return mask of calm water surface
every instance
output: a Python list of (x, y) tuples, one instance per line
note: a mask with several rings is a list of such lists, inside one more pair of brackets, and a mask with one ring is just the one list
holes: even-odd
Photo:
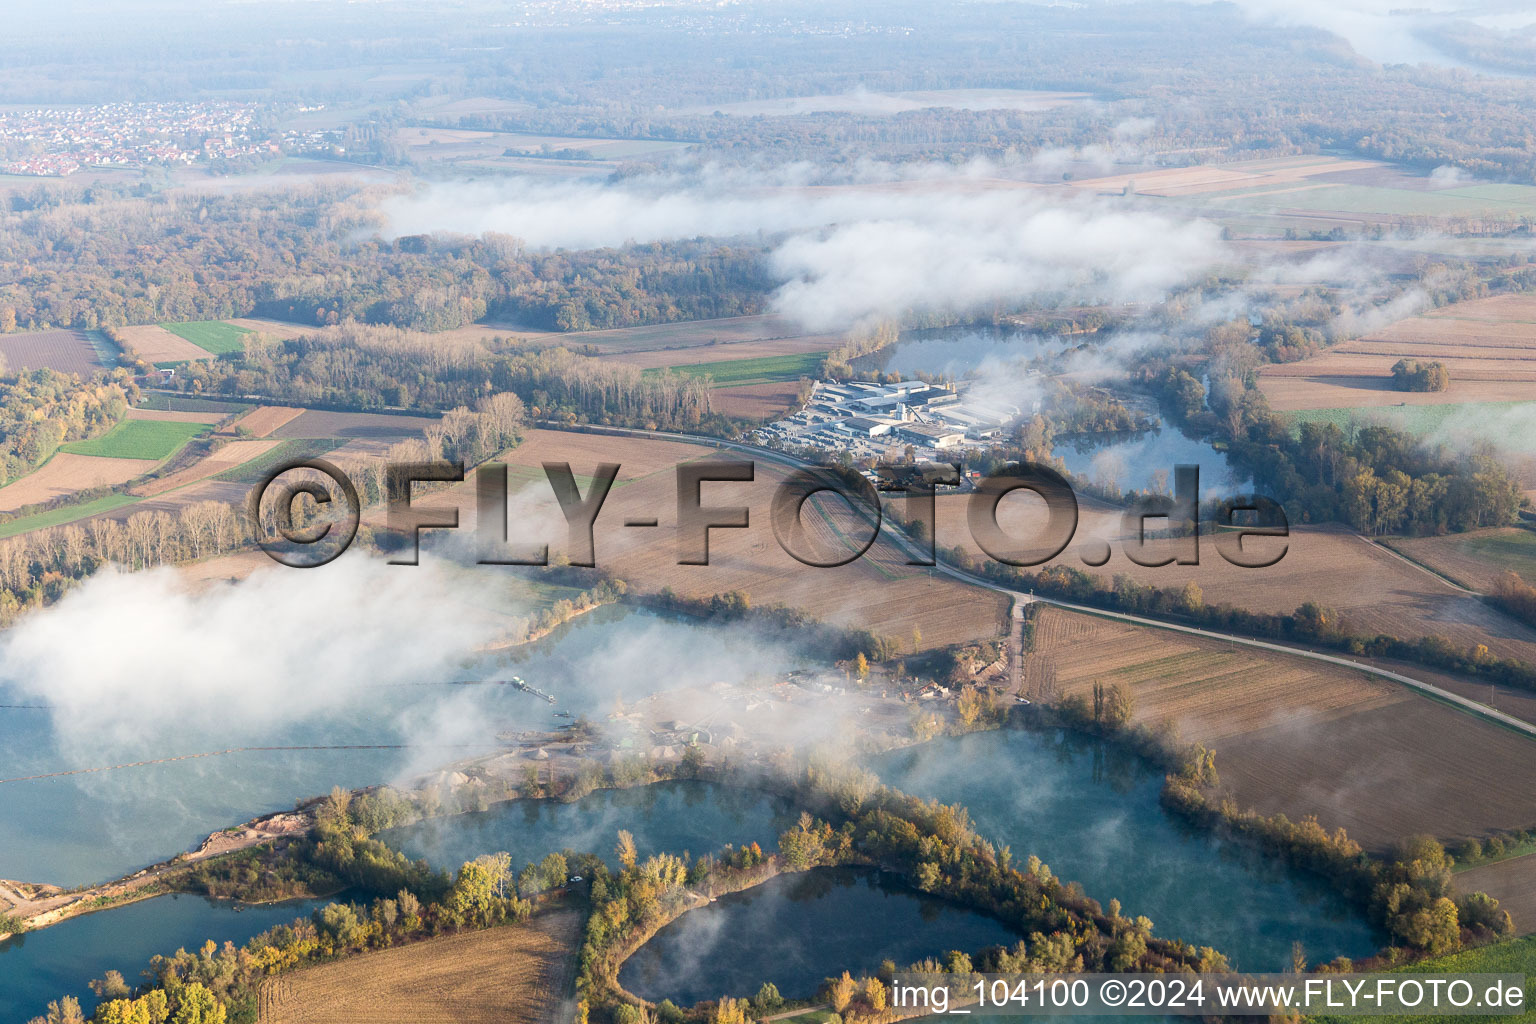
[(78, 998), (88, 1018), (98, 1001), (86, 984), (112, 970), (119, 970), (130, 985), (137, 984), (154, 954), (174, 954), (179, 947), (195, 952), (209, 938), (220, 944), (227, 940), (239, 945), (269, 928), (301, 918), (330, 901), (297, 901), (250, 907), (191, 895), (167, 895), (101, 912), (92, 913), (0, 943), (0, 1024), (21, 1024), (44, 1013), (47, 1002), (69, 994)]

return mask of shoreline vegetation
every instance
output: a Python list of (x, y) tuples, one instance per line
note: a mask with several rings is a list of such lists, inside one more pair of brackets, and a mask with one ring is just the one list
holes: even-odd
[[(924, 801), (893, 789), (854, 764), (813, 755), (778, 755), (767, 770), (712, 766), (692, 749), (679, 761), (584, 762), (573, 773), (505, 782), (497, 800), (480, 779), (402, 792), (386, 786), (302, 801), (298, 809), (211, 836), (204, 850), (224, 836), (235, 848), (174, 858), (136, 900), (174, 890), (256, 903), (352, 893), (374, 901), (334, 903), (295, 925), (260, 935), (238, 953), (229, 943), (200, 960), (248, 964), (235, 988), (211, 989), (194, 954), (154, 958), (151, 984), (135, 995), (120, 980), (100, 983), (119, 997), (102, 1003), (93, 1020), (131, 1023), (139, 1000), (207, 1000), (235, 1021), (252, 1021), (258, 984), (267, 974), (457, 929), (521, 921), (553, 901), (576, 901), (588, 909), (577, 978), (577, 1024), (733, 1024), (766, 1015), (778, 992), (732, 996), (688, 1009), (642, 1001), (617, 984), (622, 962), (669, 921), (717, 896), (757, 885), (781, 873), (825, 866), (867, 866), (893, 873), (915, 889), (993, 915), (1028, 937), (1012, 950), (958, 951), (920, 965), (924, 970), (1221, 970), (1227, 963), (1218, 951), (1152, 936), (1150, 921), (1121, 917), (1117, 900), (1101, 905), (1031, 856), (1021, 870), (1008, 847), (999, 848), (974, 833), (964, 808)], [(1007, 710), (967, 692), (935, 722), (914, 722), (914, 743), (932, 735), (1004, 728), (1063, 727), (1125, 746), (1166, 770), (1163, 807), (1204, 830), (1275, 854), (1291, 867), (1328, 879), (1393, 942), (1372, 958), (1316, 965), (1319, 971), (1384, 970), (1498, 941), (1513, 932), (1508, 916), (1484, 893), (1451, 896), (1452, 857), (1428, 836), (1409, 840), (1391, 859), (1371, 857), (1340, 830), (1329, 833), (1313, 818), (1262, 817), (1215, 798), (1218, 779), (1212, 752), (1130, 724), (1129, 696), (1114, 686), (1045, 710)], [(407, 858), (371, 837), (384, 829), (518, 799), (577, 800), (600, 788), (627, 788), (687, 777), (763, 790), (787, 797), (803, 814), (770, 855), (753, 843), (693, 859), (663, 853), (637, 862), (624, 833), (618, 836), (616, 873), (591, 851), (555, 851), (514, 875), (506, 854), (487, 854), (463, 865), (453, 877)], [(848, 1018), (875, 1024), (896, 1019), (885, 1004), (882, 973), (873, 978), (830, 978), (816, 998)], [(275, 818), (287, 818), (282, 835), (262, 835), (255, 826)], [(588, 880), (585, 894), (569, 881), (573, 873)]]

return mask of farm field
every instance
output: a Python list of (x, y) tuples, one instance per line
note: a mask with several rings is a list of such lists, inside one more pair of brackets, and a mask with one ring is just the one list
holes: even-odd
[(610, 360), (646, 368), (671, 367), (679, 373), (697, 368), (697, 372), (712, 372), (708, 368), (719, 363), (805, 355), (814, 355), (819, 363), (828, 351), (840, 344), (841, 339), (834, 335), (805, 335), (766, 340), (749, 340), (675, 349), (664, 349), (624, 352), (609, 356)]
[(243, 336), (251, 332), (244, 328), (222, 321), (200, 321), (194, 322), (160, 324), (164, 329), (203, 350), (205, 354), (222, 355), (244, 351)]
[[(1416, 437), (1449, 440), (1456, 438), (1482, 438), (1503, 441), (1505, 450), (1536, 454), (1536, 401), (1529, 398), (1523, 401), (1414, 404), (1369, 407), (1362, 409), (1343, 408), (1298, 410), (1286, 415), (1292, 423), (1331, 423), (1345, 429), (1369, 425), (1386, 425)], [(1526, 385), (1528, 390), (1536, 390), (1536, 386)]]
[(140, 408), (130, 408), (126, 414), (126, 419), (148, 421), (214, 424), (226, 418), (230, 414), (223, 412), (205, 412), (174, 410), (160, 410)]
[(1512, 569), (1529, 581), (1536, 581), (1536, 533), (1517, 527), (1505, 527), (1437, 537), (1392, 539), (1389, 545), (1411, 558), (1472, 589), (1488, 592), (1501, 572)]
[(199, 360), (208, 358), (208, 352), (190, 341), (167, 330), (164, 326), (151, 324), (119, 328), (118, 333), (130, 354), (152, 364), (175, 363)]
[(365, 954), (272, 977), (261, 985), (257, 1018), (260, 1024), (394, 1024), (400, 1020), (429, 1024), (554, 1024), (574, 972), (576, 943), (582, 919), (574, 910), (537, 917), (526, 923), (434, 938), (402, 947)]
[(186, 485), (227, 472), (263, 455), (282, 443), (275, 439), (231, 441), (192, 465), (134, 488), (133, 493), (147, 497), (156, 496)]
[(800, 402), (799, 383), (797, 379), (790, 381), (717, 387), (711, 390), (711, 405), (714, 410), (731, 417), (751, 420), (768, 421), (780, 418), (794, 409)]
[(113, 458), (58, 452), (38, 469), (0, 488), (0, 512), (9, 512), (36, 503), (47, 501), (83, 490), (124, 483), (154, 468), (160, 460)]
[(419, 435), (427, 427), (436, 422), (435, 418), (421, 416), (315, 410), (305, 410), (302, 414), (273, 429), (268, 436), (283, 438), (361, 438), (399, 439)]
[(253, 408), (251, 404), (226, 400), (195, 397), (160, 391), (142, 392), (140, 402), (136, 408), (141, 410), (210, 413), (218, 413), (220, 418)]
[(1079, 190), (1118, 195), (1130, 187), (1139, 195), (1166, 197), (1233, 193), (1262, 194), (1277, 190), (1290, 190), (1311, 184), (1313, 178), (1350, 171), (1384, 167), (1376, 161), (1350, 160), (1321, 156), (1298, 156), (1266, 160), (1177, 168), (1148, 170), (1072, 181), (1070, 186)]
[[(1430, 959), (1394, 969), (1395, 973), (1452, 973), (1525, 974), (1527, 978), (1525, 1004), (1527, 1012), (1511, 1015), (1467, 1015), (1457, 1017), (1459, 1024), (1531, 1024), (1536, 1021), (1536, 975), (1531, 974), (1530, 965), (1536, 962), (1536, 938), (1529, 937), (1499, 943)], [(1373, 1015), (1368, 1017), (1346, 1017), (1322, 1016), (1311, 1018), (1321, 1024), (1333, 1024), (1344, 1021), (1368, 1021), (1374, 1024), (1428, 1024), (1445, 1020), (1444, 1016)]]
[[(787, 604), (827, 621), (873, 631), (910, 645), (914, 625), (921, 629), (925, 645), (943, 645), (999, 636), (1009, 613), (1006, 597), (907, 565), (904, 556), (882, 539), (860, 560), (834, 568), (808, 568), (780, 549), (768, 518), (768, 505), (785, 471), (759, 462), (752, 482), (705, 483), (703, 504), (749, 507), (749, 528), (711, 530), (708, 565), (680, 565), (675, 527), (677, 502), (675, 465), (700, 459), (727, 460), (732, 456), (701, 444), (534, 429), (527, 432), (524, 443), (503, 456), (514, 479), (545, 461), (569, 462), (578, 479), (592, 474), (598, 462), (619, 462), (620, 474), (595, 526), (596, 563), (644, 593), (670, 587), (679, 595), (701, 597), (732, 591), (747, 592), (755, 605)], [(550, 540), (551, 556), (565, 550), (566, 526), (548, 486), (536, 472), (527, 476), (529, 484), (512, 497), (518, 541)], [(463, 532), (475, 528), (475, 499), (473, 479), (424, 498), (422, 506), (457, 507)], [(657, 528), (626, 528), (628, 518), (656, 518)], [(807, 513), (808, 528), (821, 529)]]
[[(670, 365), (664, 368), (673, 373), (685, 376), (711, 377), (714, 387), (723, 387), (797, 381), (803, 377), (816, 378), (826, 351), (767, 356)], [(656, 374), (662, 372), (661, 368), (647, 369), (646, 374)]]
[(65, 329), (0, 335), (0, 354), (4, 359), (7, 372), (13, 373), (25, 369), (47, 368), (88, 377), (106, 368), (99, 351), (85, 331)]
[(130, 419), (122, 422), (100, 437), (71, 443), (61, 446), (60, 450), (76, 454), (118, 458), (162, 461), (175, 453), (192, 438), (208, 432), (207, 424)]
[(1181, 738), (1213, 748), (1223, 787), (1242, 806), (1297, 819), (1312, 813), (1329, 829), (1341, 826), (1368, 848), (1383, 849), (1405, 836), (1425, 832), (1449, 840), (1485, 835), (1490, 830), (1528, 827), (1536, 818), (1536, 795), (1526, 783), (1536, 769), (1536, 742), (1417, 695), (1401, 686), (1350, 671), (1058, 609), (1045, 608), (1037, 621), (1035, 651), (1026, 658), (1024, 684), (1035, 694), (1087, 692), (1094, 681), (1124, 684), (1136, 697), (1136, 720), (1153, 726), (1169, 723)]
[(758, 314), (745, 316), (595, 331), (562, 333), (556, 336), (566, 347), (591, 346), (603, 354), (690, 348), (760, 341), (791, 340), (806, 336), (790, 319), (774, 314)]
[[(1259, 383), (1274, 410), (1284, 411), (1387, 405), (1451, 404), (1529, 400), (1536, 394), (1536, 295), (1510, 294), (1452, 304), (1403, 320), (1299, 362), (1262, 367)], [(1451, 376), (1451, 387), (1445, 392), (1407, 393), (1391, 390), (1390, 369), (1398, 358), (1443, 361)]]
[(933, 108), (980, 110), (1042, 111), (1090, 99), (1090, 94), (1077, 92), (1057, 92), (1013, 89), (970, 89), (959, 88), (887, 93), (855, 92), (744, 101), (682, 108), (677, 112), (704, 115), (717, 112), (731, 116), (786, 116), (830, 112), (844, 112), (866, 114), (891, 114)]
[(244, 428), (257, 437), (268, 437), (273, 431), (297, 418), (306, 411), (301, 408), (274, 406), (261, 406), (245, 415), (231, 425), (232, 429)]
[[(1536, 853), (1471, 868), (1456, 875), (1456, 884), (1464, 891), (1485, 891), (1496, 896), (1515, 921), (1518, 931), (1522, 933), (1536, 933)], [(1530, 954), (1532, 959), (1526, 962), (1526, 972), (1536, 980), (1536, 973), (1530, 969), (1530, 964), (1536, 963), (1536, 948), (1531, 948)], [(1536, 938), (1529, 942), (1536, 947)]]
[(0, 540), (31, 531), (64, 524), (120, 509), (141, 501), (134, 495), (112, 494), (84, 503), (66, 506), (0, 523)]
[[(683, 148), (689, 144), (663, 140), (569, 137), (428, 126), (407, 126), (397, 130), (395, 138), (412, 160), (430, 162), (482, 161), (495, 164), (505, 157), (528, 156), (551, 159), (551, 155), (562, 151), (581, 161), (616, 161), (638, 159)], [(567, 162), (561, 157), (555, 157), (552, 162)]]
[[(1276, 565), (1261, 569), (1243, 569), (1224, 561), (1208, 531), (1201, 534), (1199, 565), (1144, 567), (1132, 564), (1121, 549), (1121, 513), (1084, 503), (1073, 543), (1051, 563), (1079, 569), (1106, 579), (1123, 573), (1145, 584), (1177, 589), (1192, 581), (1200, 587), (1207, 604), (1228, 604), (1259, 612), (1286, 613), (1311, 600), (1336, 609), (1350, 629), (1368, 634), (1387, 633), (1406, 637), (1439, 634), (1464, 648), (1481, 643), (1500, 655), (1536, 662), (1536, 632), (1346, 528), (1331, 526), (1291, 526), (1286, 553)], [(965, 506), (968, 496), (945, 495), (937, 498), (939, 543), (944, 546), (960, 545), (980, 556), (966, 526)], [(1043, 506), (1006, 498), (999, 507), (999, 522), (1012, 536), (1039, 536), (1044, 522)], [(1100, 568), (1085, 567), (1079, 551), (1093, 538), (1110, 542), (1111, 560)]]
[(294, 439), (282, 440), (269, 438), (259, 441), (237, 442), (225, 447), (232, 447), (237, 444), (266, 446), (259, 450), (250, 448), (238, 463), (227, 465), (207, 475), (215, 476), (222, 481), (254, 485), (270, 469), (281, 464), (308, 458), (325, 457), (340, 447), (340, 442), (332, 439)]

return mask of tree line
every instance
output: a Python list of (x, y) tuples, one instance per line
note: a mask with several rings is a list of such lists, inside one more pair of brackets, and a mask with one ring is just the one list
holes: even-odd
[(138, 396), (138, 390), (124, 370), (89, 381), (47, 368), (27, 370), (12, 377), (0, 377), (0, 485), (27, 474), (49, 459), (62, 443), (93, 437), (105, 432), (120, 421)]
[(28, 201), (0, 207), (0, 262), (18, 270), (0, 280), (0, 329), (94, 328), (258, 315), (311, 326), (353, 321), (429, 331), (447, 330), (493, 317), (544, 330), (572, 331), (760, 313), (773, 284), (764, 261), (764, 244), (695, 239), (581, 251), (534, 252), (512, 236), (408, 236), (386, 241), (374, 206), (389, 191), (352, 185), (326, 185), (262, 192), (139, 195), (132, 188), (52, 189)]

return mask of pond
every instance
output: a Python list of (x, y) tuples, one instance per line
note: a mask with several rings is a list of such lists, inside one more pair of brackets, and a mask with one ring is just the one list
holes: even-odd
[(904, 377), (925, 373), (959, 379), (1003, 373), (1023, 362), (1049, 356), (1056, 356), (1098, 337), (1094, 335), (1061, 336), (986, 325), (904, 331), (896, 342), (878, 351), (854, 360), (854, 369), (897, 373)]
[(109, 970), (119, 970), (130, 985), (137, 984), (154, 954), (174, 954), (179, 947), (194, 952), (210, 939), (220, 944), (227, 940), (239, 945), (269, 928), (304, 917), (329, 900), (301, 901), (252, 906), (188, 895), (166, 895), (106, 911), (89, 914), (0, 943), (0, 1024), (21, 1024), (44, 1013), (48, 1002), (68, 994), (78, 998), (88, 1019), (98, 1001), (86, 985)]
[(377, 834), (379, 838), (413, 859), (422, 858), (451, 872), (464, 862), (484, 853), (509, 852), (514, 869), (561, 849), (598, 853), (615, 866), (614, 846), (620, 828), (632, 832), (640, 859), (657, 852), (702, 854), (714, 852), (729, 842), (739, 847), (756, 841), (765, 849), (776, 849), (776, 837), (794, 822), (789, 802), (761, 791), (695, 781), (677, 781), (619, 790), (600, 790), (569, 804), (546, 800), (518, 800), (487, 811), (430, 820)]
[(1008, 731), (945, 738), (871, 758), (870, 766), (886, 783), (917, 796), (965, 805), (979, 834), (1010, 847), (1016, 864), (1037, 855), (1062, 879), (1082, 883), (1088, 895), (1103, 903), (1118, 897), (1126, 914), (1150, 917), (1158, 935), (1217, 948), (1243, 970), (1280, 970), (1289, 966), (1293, 942), (1300, 942), (1310, 963), (1341, 956), (1362, 957), (1378, 949), (1382, 939), (1318, 878), (1296, 874), (1250, 850), (1188, 828), (1166, 814), (1158, 803), (1163, 775), (1122, 750), (1063, 731)]
[[(497, 734), (563, 726), (558, 710), (601, 720), (616, 703), (676, 687), (743, 682), (754, 676), (818, 664), (816, 657), (773, 636), (611, 605), (578, 618), (538, 643), (478, 657), (455, 669), (455, 676), (371, 690), (344, 711), (261, 727), (235, 719), (189, 734), (170, 723), (153, 738), (120, 735), (109, 752), (67, 744), (50, 708), (9, 706), (40, 702), (16, 694), (0, 665), (0, 780), (239, 748), (310, 747), (314, 749), (259, 749), (106, 771), (0, 784), (0, 878), (68, 885), (104, 881), (195, 847), (212, 831), (261, 814), (291, 808), (295, 799), (345, 787), (406, 781), (452, 761), (505, 747)], [(502, 685), (448, 685), (457, 680), (503, 679), (515, 674), (557, 697), (556, 706)], [(324, 749), (345, 746), (393, 745), (397, 749)]]
[(822, 980), (847, 970), (855, 975), (875, 973), (885, 958), (901, 966), (955, 949), (971, 953), (991, 945), (1011, 945), (1021, 938), (997, 920), (906, 887), (870, 869), (824, 868), (780, 876), (752, 889), (720, 897), (708, 905), (688, 912), (662, 929), (622, 965), (618, 981), (632, 993), (654, 1001), (669, 998), (680, 1007), (725, 995), (750, 996), (766, 981), (774, 983), (786, 998), (812, 997)]
[(1207, 442), (1189, 437), (1174, 426), (1166, 425), (1149, 431), (1131, 434), (1121, 432), (1057, 438), (1053, 451), (1073, 476), (1118, 491), (1154, 489), (1160, 483), (1163, 493), (1172, 493), (1175, 466), (1183, 464), (1199, 466), (1200, 499), (1229, 497), (1252, 491), (1252, 476), (1230, 464), (1226, 453)]

